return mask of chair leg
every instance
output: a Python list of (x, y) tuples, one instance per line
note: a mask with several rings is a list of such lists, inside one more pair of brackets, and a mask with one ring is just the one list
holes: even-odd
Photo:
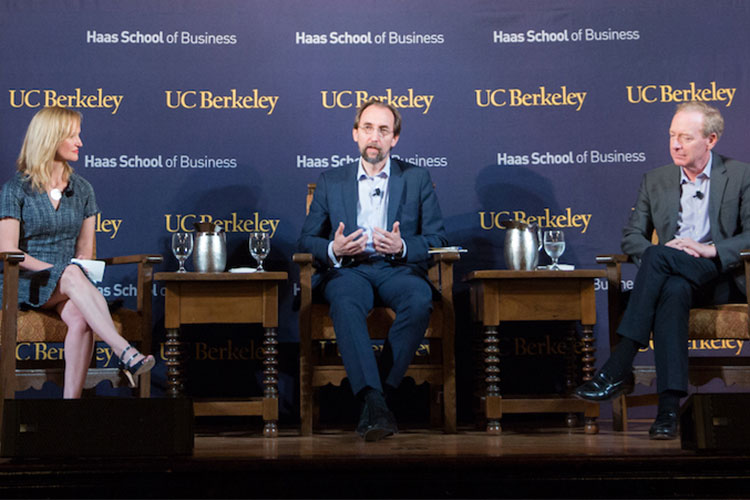
[(147, 373), (140, 375), (138, 383), (138, 390), (137, 388), (139, 398), (150, 398), (151, 374), (152, 373), (148, 372)]
[(443, 421), (442, 410), (444, 406), (442, 403), (443, 398), (442, 387), (441, 387), (431, 383), (429, 385), (430, 394), (429, 399), (430, 427), (435, 428), (440, 427)]
[(319, 388), (314, 388), (313, 391), (311, 410), (312, 419), (311, 434), (315, 428), (319, 428), (320, 424), (320, 397)]
[(302, 377), (300, 387), (300, 409), (301, 427), (300, 434), (303, 436), (311, 436), (313, 432), (314, 394), (315, 391), (307, 381), (303, 380), (306, 377)]
[(448, 323), (448, 330), (445, 335), (441, 344), (442, 350), (443, 380), (443, 403), (444, 425), (444, 432), (449, 434), (456, 433), (457, 427), (456, 366), (455, 357), (454, 334), (455, 322), (452, 316)]
[(443, 400), (444, 422), (444, 432), (451, 434), (456, 433), (457, 429), (457, 412), (455, 380), (444, 383), (443, 390)]
[(612, 403), (613, 429), (619, 432), (627, 432), (627, 401), (625, 396), (618, 396)]
[[(2, 397), (0, 397), (0, 430), (2, 430), (3, 423), (4, 419), (4, 403), (5, 399)], [(0, 453), (2, 450), (3, 444), (4, 443), (0, 442)]]

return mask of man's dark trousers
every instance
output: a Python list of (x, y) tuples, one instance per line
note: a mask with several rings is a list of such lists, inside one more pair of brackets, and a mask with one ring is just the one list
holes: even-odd
[(392, 355), (392, 366), (383, 378), (389, 386), (398, 387), (425, 333), (432, 310), (432, 289), (426, 279), (418, 274), (412, 267), (393, 263), (382, 259), (347, 267), (329, 270), (322, 284), (324, 297), (329, 304), (337, 342), (353, 392), (356, 394), (368, 386), (383, 392), (381, 380), (366, 322), (367, 315), (374, 305), (376, 296), (379, 302), (395, 311), (396, 318), (388, 334), (388, 341)]
[(730, 299), (731, 279), (728, 275), (722, 276), (719, 264), (713, 259), (694, 257), (681, 250), (661, 245), (653, 245), (644, 252), (627, 307), (617, 331), (619, 335), (629, 338), (644, 346), (648, 345), (651, 332), (653, 331), (654, 353), (657, 376), (657, 392), (668, 390), (687, 392), (688, 378), (688, 332), (690, 308), (699, 305), (727, 303)]

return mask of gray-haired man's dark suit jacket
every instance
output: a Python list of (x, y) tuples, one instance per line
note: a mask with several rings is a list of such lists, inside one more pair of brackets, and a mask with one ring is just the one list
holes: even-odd
[[(712, 239), (716, 247), (723, 271), (734, 271), (740, 291), (745, 292), (744, 276), (740, 267), (740, 251), (750, 248), (750, 165), (727, 158), (714, 153), (711, 170), (709, 200), (709, 217)], [(661, 245), (673, 239), (677, 230), (680, 207), (680, 167), (671, 164), (647, 172), (643, 177), (635, 207), (628, 223), (624, 229), (621, 247), (624, 252), (637, 260), (651, 244), (652, 231), (656, 231)]]

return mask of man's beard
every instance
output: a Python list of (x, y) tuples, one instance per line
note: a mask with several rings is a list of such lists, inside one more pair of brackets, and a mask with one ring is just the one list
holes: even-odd
[[(366, 145), (361, 151), (361, 156), (363, 160), (373, 165), (379, 163), (385, 159), (387, 155), (382, 149), (377, 146), (371, 145)], [(367, 156), (367, 148), (373, 148), (377, 149), (378, 153), (374, 156)]]

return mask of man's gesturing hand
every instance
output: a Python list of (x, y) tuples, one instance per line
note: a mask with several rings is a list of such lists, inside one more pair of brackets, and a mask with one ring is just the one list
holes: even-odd
[(368, 238), (363, 237), (363, 231), (361, 228), (355, 231), (348, 236), (344, 236), (344, 231), (345, 225), (341, 221), (334, 235), (333, 246), (333, 252), (337, 257), (357, 255), (364, 252)]
[(377, 227), (373, 228), (373, 243), (375, 251), (382, 254), (401, 254), (403, 250), (403, 243), (399, 228), (400, 224), (397, 220), (393, 225), (392, 231), (389, 232)]

